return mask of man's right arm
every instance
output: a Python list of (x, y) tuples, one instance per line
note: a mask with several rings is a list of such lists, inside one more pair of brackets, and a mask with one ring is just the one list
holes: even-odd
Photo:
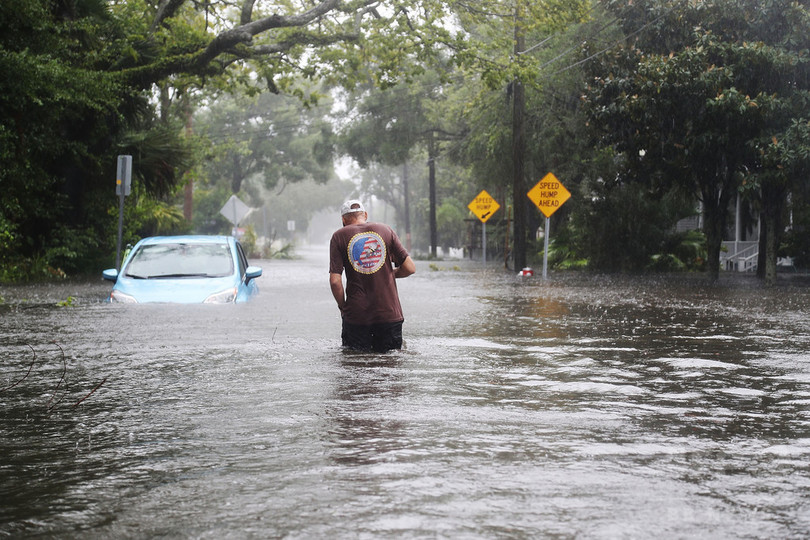
[[(392, 254), (392, 261), (396, 266), (394, 274), (395, 278), (405, 278), (415, 273), (416, 269), (414, 262), (402, 244), (401, 241), (394, 231), (389, 227), (391, 232), (390, 247)], [(395, 263), (398, 259), (402, 259), (403, 256), (404, 258), (400, 264)]]
[(404, 278), (414, 274), (416, 270), (414, 262), (410, 256), (407, 256), (401, 265), (398, 266), (395, 271), (395, 278)]
[(330, 273), (329, 279), (330, 283), (330, 287), (333, 295), (341, 312), (343, 311), (346, 302), (345, 297), (345, 292), (342, 279), (342, 274)]

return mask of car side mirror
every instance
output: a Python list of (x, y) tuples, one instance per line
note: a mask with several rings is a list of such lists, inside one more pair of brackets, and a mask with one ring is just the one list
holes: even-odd
[(103, 278), (106, 280), (115, 282), (117, 280), (118, 276), (118, 270), (113, 268), (114, 269), (108, 269), (103, 271), (102, 274)]
[(255, 266), (249, 266), (246, 270), (246, 274), (245, 283), (249, 283), (253, 279), (260, 277), (262, 274), (262, 268)]

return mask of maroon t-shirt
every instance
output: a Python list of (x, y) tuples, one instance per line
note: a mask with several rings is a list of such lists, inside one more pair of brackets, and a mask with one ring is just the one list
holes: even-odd
[(346, 272), (346, 304), (342, 314), (347, 323), (363, 325), (404, 321), (398, 294), (392, 262), (398, 267), (404, 262), (408, 254), (398, 237), (388, 225), (377, 223), (362, 223), (345, 226), (334, 233), (330, 243), (330, 273), (339, 274)]

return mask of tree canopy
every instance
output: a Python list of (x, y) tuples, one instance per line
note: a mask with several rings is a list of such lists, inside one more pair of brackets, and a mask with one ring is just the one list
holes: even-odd
[[(678, 241), (694, 244), (673, 231), (678, 219), (703, 211), (709, 276), (718, 275), (720, 246), (728, 227), (730, 205), (740, 196), (762, 223), (761, 271), (772, 282), (789, 208), (796, 220), (805, 220), (810, 149), (809, 16), (806, 2), (791, 0), (580, 0), (311, 0), (254, 0), (193, 2), (189, 0), (21, 0), (0, 5), (0, 281), (97, 269), (111, 259), (117, 213), (114, 185), (116, 154), (134, 155), (133, 204), (128, 206), (125, 237), (219, 226), (210, 218), (189, 220), (178, 211), (190, 179), (195, 182), (194, 204), (212, 213), (232, 192), (252, 196), (304, 180), (314, 186), (334, 175), (334, 157), (346, 153), (367, 167), (362, 186), (395, 206), (405, 222), (418, 216), (417, 234), (435, 248), (439, 221), (457, 243), (468, 195), (487, 187), (514, 217), (515, 262), (521, 264), (540, 221), (525, 195), (535, 180), (552, 170), (575, 195), (554, 218), (558, 253), (597, 270), (640, 270), (659, 264)], [(347, 119), (323, 109), (334, 95), (351, 111)], [(788, 234), (790, 244), (799, 250), (801, 235)]]
[[(699, 199), (705, 216), (709, 275), (718, 277), (721, 244), (726, 229), (730, 205), (742, 191), (758, 192), (764, 215), (776, 218), (787, 192), (783, 188), (771, 202), (763, 195), (777, 184), (787, 186), (787, 170), (797, 173), (797, 160), (769, 160), (778, 153), (775, 147), (793, 144), (791, 151), (806, 156), (806, 142), (801, 136), (787, 137), (788, 131), (797, 134), (796, 126), (806, 123), (809, 74), (805, 32), (798, 23), (810, 21), (807, 11), (795, 2), (770, 2), (718, 1), (710, 3), (658, 5), (660, 15), (653, 19), (655, 3), (612, 2), (625, 22), (647, 20), (653, 31), (636, 36), (628, 45), (590, 64), (594, 77), (587, 94), (592, 120), (602, 131), (602, 143), (611, 146), (623, 160), (621, 182), (634, 182), (658, 194), (681, 188)], [(774, 273), (776, 257), (773, 249), (771, 264)]]
[(0, 5), (0, 171), (0, 186), (4, 193), (0, 217), (0, 259), (7, 279), (63, 268), (68, 271), (94, 267), (110, 250), (114, 219), (109, 210), (116, 154), (136, 155), (134, 175), (148, 197), (167, 197), (175, 191), (195, 158), (193, 141), (183, 136), (186, 119), (203, 86), (210, 95), (223, 92), (295, 92), (295, 80), (302, 77), (349, 85), (368, 80), (384, 86), (402, 75), (400, 59), (413, 55), (427, 60), (431, 54), (423, 33), (441, 14), (439, 2), (351, 1), (325, 0), (308, 4), (243, 0), (236, 10), (231, 2), (198, 3), (184, 0), (72, 1), (23, 0)]

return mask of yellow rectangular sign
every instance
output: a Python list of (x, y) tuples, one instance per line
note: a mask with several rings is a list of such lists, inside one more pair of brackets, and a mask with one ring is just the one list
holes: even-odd
[(527, 195), (532, 201), (546, 217), (550, 217), (560, 206), (570, 198), (571, 194), (552, 173), (549, 173), (529, 191)]
[(468, 206), (468, 207), (479, 219), (484, 224), (501, 206), (490, 196), (486, 190), (482, 190)]

